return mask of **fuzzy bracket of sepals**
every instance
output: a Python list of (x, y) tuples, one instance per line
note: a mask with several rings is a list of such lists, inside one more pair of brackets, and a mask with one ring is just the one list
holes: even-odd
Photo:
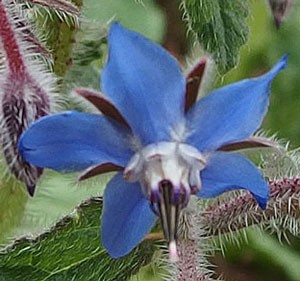
[(182, 0), (182, 5), (189, 30), (194, 34), (204, 51), (211, 54), (217, 66), (218, 70), (222, 75), (237, 65), (240, 47), (246, 43), (248, 36), (248, 28), (246, 20), (249, 14), (248, 1), (244, 0)]
[(140, 268), (150, 262), (154, 251), (153, 241), (146, 241), (142, 243), (133, 251), (128, 255), (119, 259), (112, 259), (107, 253), (100, 243), (100, 224), (99, 219), (102, 209), (102, 200), (99, 198), (94, 198), (86, 201), (76, 208), (72, 215), (65, 217), (47, 232), (41, 235), (33, 240), (25, 237), (16, 241), (4, 249), (0, 253), (0, 280), (13, 281), (34, 280), (89, 280), (124, 281), (129, 279), (131, 275), (137, 273)]

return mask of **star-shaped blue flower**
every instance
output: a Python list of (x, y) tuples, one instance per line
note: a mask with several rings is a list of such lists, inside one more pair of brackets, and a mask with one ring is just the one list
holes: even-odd
[(262, 175), (256, 167), (242, 155), (231, 152), (219, 151), (222, 147), (247, 140), (259, 127), (266, 112), (269, 101), (269, 89), (271, 81), (286, 64), (285, 56), (267, 73), (257, 78), (244, 80), (219, 89), (198, 101), (188, 110), (186, 106), (186, 81), (176, 61), (163, 49), (135, 32), (126, 29), (117, 23), (113, 23), (108, 36), (109, 46), (109, 58), (101, 76), (101, 85), (105, 96), (91, 91), (77, 91), (102, 111), (103, 115), (90, 114), (73, 111), (46, 116), (34, 123), (23, 135), (19, 143), (19, 149), (25, 160), (39, 167), (44, 167), (64, 172), (87, 170), (79, 177), (83, 179), (103, 172), (125, 170), (116, 174), (107, 185), (104, 195), (104, 205), (101, 228), (103, 245), (111, 256), (116, 258), (127, 254), (139, 243), (152, 228), (158, 215), (171, 251), (176, 252), (176, 235), (179, 211), (188, 204), (191, 193), (202, 198), (214, 197), (224, 192), (235, 189), (248, 189), (263, 209), (266, 205), (269, 193), (268, 187)]

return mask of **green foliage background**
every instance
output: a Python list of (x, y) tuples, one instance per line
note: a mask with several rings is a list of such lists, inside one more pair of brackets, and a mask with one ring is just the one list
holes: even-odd
[[(273, 84), (271, 101), (268, 115), (264, 123), (264, 128), (290, 141), (292, 147), (300, 147), (300, 92), (300, 81), (298, 77), (300, 73), (300, 6), (296, 3), (289, 17), (279, 30), (275, 28), (271, 15), (268, 11), (265, 1), (251, 1), (250, 9), (251, 13), (248, 19), (250, 33), (248, 43), (241, 48), (241, 55), (237, 67), (224, 76), (220, 76), (214, 87), (220, 86), (241, 79), (257, 75), (267, 70), (285, 53), (289, 53), (289, 61), (288, 68), (278, 76)], [(101, 188), (109, 178), (109, 176), (79, 186), (75, 184), (76, 175), (62, 175), (52, 172), (48, 172), (40, 183), (35, 198), (29, 198), (19, 185), (12, 188), (5, 188), (12, 183), (2, 184), (2, 196), (5, 200), (0, 201), (0, 242), (5, 243), (15, 237), (20, 237), (30, 232), (34, 234), (42, 232), (64, 215), (68, 214), (83, 200), (92, 196), (101, 195)], [(248, 281), (269, 281), (300, 281), (300, 240), (290, 236), (291, 246), (287, 246), (285, 242), (281, 246), (276, 237), (265, 235), (260, 236), (255, 232), (249, 231), (249, 244), (241, 242), (240, 246), (228, 245), (225, 259), (218, 253), (212, 258), (212, 262), (218, 265), (218, 273), (224, 273), (225, 280)], [(158, 42), (163, 42), (166, 25), (166, 16), (154, 0), (133, 1), (115, 0), (86, 0), (84, 13), (89, 18), (105, 24), (114, 19), (120, 20), (126, 27), (131, 28)], [(160, 279), (155, 273), (157, 269), (152, 264), (130, 280), (152, 281)], [(93, 75), (97, 74), (98, 63), (94, 65)], [(92, 81), (96, 80), (92, 77), (88, 77)], [(207, 77), (210, 81), (214, 78)]]
[(299, 44), (300, 40), (300, 6), (296, 1), (288, 18), (282, 25), (278, 31), (275, 27), (270, 14), (266, 8), (264, 1), (252, 1), (251, 10), (251, 14), (249, 18), (250, 34), (248, 43), (241, 49), (241, 55), (238, 67), (227, 74), (223, 83), (228, 83), (243, 78), (259, 74), (271, 67), (283, 54), (288, 53), (289, 55), (288, 66), (283, 75), (279, 75), (273, 84), (272, 90), (271, 101), (267, 117), (264, 124), (264, 128), (269, 129), (273, 134), (277, 132), (279, 137), (289, 139), (293, 148), (300, 146), (300, 124), (299, 126), (300, 114), (299, 110), (300, 106), (299, 80), (300, 66)]

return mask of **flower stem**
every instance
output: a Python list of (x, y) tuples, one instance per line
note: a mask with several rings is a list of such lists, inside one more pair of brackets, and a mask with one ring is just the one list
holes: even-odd
[(21, 54), (14, 31), (11, 26), (12, 24), (9, 19), (8, 12), (6, 8), (4, 2), (6, 1), (0, 1), (0, 36), (2, 43), (3, 48), (5, 52), (9, 67), (9, 69), (11, 72), (20, 74), (24, 75), (25, 73), (25, 66), (22, 55)]
[(203, 228), (201, 220), (197, 217), (197, 213), (193, 211), (186, 211), (182, 213), (180, 220), (180, 224), (178, 232), (177, 248), (178, 254), (178, 261), (174, 264), (170, 264), (170, 280), (179, 281), (188, 281), (192, 280), (197, 281), (210, 281), (214, 280), (210, 269), (212, 266), (207, 259), (207, 255), (210, 250), (210, 246), (207, 242), (206, 238), (203, 234)]
[[(270, 200), (267, 209), (265, 210), (260, 209), (250, 192), (245, 194), (224, 202), (211, 205), (207, 208), (201, 216), (203, 223), (207, 228), (206, 236), (212, 236), (222, 234), (231, 233), (249, 226), (252, 225), (266, 224), (270, 221), (278, 220), (278, 225), (288, 228), (291, 224), (287, 223), (292, 219), (299, 219), (300, 213), (299, 209), (300, 203), (300, 177), (295, 177), (291, 178), (283, 178), (275, 181), (269, 180), (270, 194)], [(293, 233), (293, 228), (289, 230)]]

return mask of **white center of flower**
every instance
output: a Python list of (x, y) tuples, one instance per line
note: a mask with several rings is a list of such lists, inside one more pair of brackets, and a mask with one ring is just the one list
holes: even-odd
[(131, 182), (139, 181), (145, 195), (150, 200), (150, 206), (154, 212), (159, 216), (165, 238), (169, 245), (169, 253), (170, 261), (175, 262), (178, 258), (176, 245), (178, 225), (180, 210), (185, 207), (189, 203), (190, 194), (195, 194), (201, 189), (200, 171), (205, 167), (206, 161), (203, 155), (195, 148), (189, 145), (177, 142), (159, 142), (159, 143), (148, 145), (134, 155), (125, 169), (124, 174), (124, 178)]
[(139, 181), (143, 189), (145, 196), (151, 200), (156, 200), (152, 197), (159, 193), (159, 189), (163, 183), (169, 183), (173, 188), (175, 194), (185, 193), (186, 197), (189, 198), (189, 195), (197, 193), (201, 189), (200, 171), (205, 167), (206, 161), (203, 155), (194, 147), (183, 143), (173, 142), (159, 142), (145, 147), (133, 156), (126, 167), (124, 173), (124, 178), (131, 182)]

